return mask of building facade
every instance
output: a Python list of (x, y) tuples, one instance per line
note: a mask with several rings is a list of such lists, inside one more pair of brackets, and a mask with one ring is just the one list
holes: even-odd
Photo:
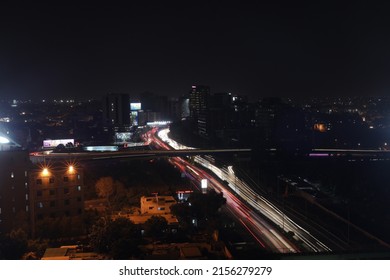
[(130, 123), (130, 100), (128, 94), (116, 94), (110, 93), (105, 96), (103, 100), (103, 118), (104, 126), (112, 128), (116, 131), (125, 131), (129, 129)]
[(28, 221), (30, 209), (29, 204), (29, 192), (28, 177), (30, 165), (29, 155), (27, 151), (19, 150), (10, 150), (6, 151), (0, 151), (0, 233), (7, 233), (14, 229), (21, 228), (28, 231)]
[(171, 213), (170, 207), (175, 204), (176, 204), (176, 200), (171, 196), (153, 196), (147, 197), (143, 196), (142, 198), (141, 196), (141, 214), (160, 215), (167, 214)]
[(62, 217), (77, 217), (82, 215), (84, 211), (84, 195), (83, 172), (81, 167), (76, 167), (72, 165), (66, 166), (44, 167), (37, 167), (31, 171), (30, 176), (30, 216), (31, 222), (32, 234), (34, 237), (40, 222), (47, 218), (54, 219)]
[(193, 85), (190, 91), (189, 103), (190, 117), (197, 125), (198, 133), (201, 136), (206, 137), (208, 136), (207, 129), (207, 124), (209, 104), (210, 87), (201, 85)]

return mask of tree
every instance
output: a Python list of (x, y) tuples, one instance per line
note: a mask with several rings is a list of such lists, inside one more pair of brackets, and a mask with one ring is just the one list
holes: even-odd
[(10, 234), (4, 235), (0, 235), (0, 259), (9, 260), (16, 260), (21, 259), (24, 253), (26, 252), (27, 248), (27, 234), (21, 229), (16, 229), (18, 230), (13, 230)]
[(177, 217), (180, 223), (181, 228), (185, 231), (189, 230), (190, 226), (191, 228), (192, 211), (191, 207), (187, 204), (189, 203), (177, 203), (171, 206), (171, 213)]
[(167, 221), (164, 217), (160, 216), (152, 216), (151, 218), (147, 220), (144, 224), (145, 233), (146, 235), (151, 237), (154, 239), (160, 239), (165, 236), (165, 232), (166, 232), (168, 226), (168, 222)]
[(110, 201), (112, 204), (113, 210), (120, 210), (124, 208), (122, 207), (128, 206), (128, 192), (125, 188), (123, 183), (117, 180), (115, 180), (114, 185), (114, 191)]
[(141, 241), (141, 236), (139, 227), (129, 220), (124, 218), (120, 218), (113, 221), (102, 217), (93, 227), (90, 236), (90, 245), (98, 252), (109, 254), (113, 259), (128, 259), (138, 254), (138, 246)]
[(98, 196), (104, 198), (109, 202), (110, 195), (111, 196), (114, 192), (114, 181), (112, 177), (102, 177), (96, 182), (95, 186), (96, 192)]
[(65, 149), (65, 145), (64, 144), (60, 144), (53, 150), (56, 152), (63, 152)]

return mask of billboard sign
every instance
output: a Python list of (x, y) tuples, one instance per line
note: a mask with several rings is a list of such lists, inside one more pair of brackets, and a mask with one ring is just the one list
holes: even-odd
[(132, 111), (136, 111), (141, 110), (141, 103), (137, 102), (139, 103), (130, 103), (130, 110)]
[(58, 145), (63, 144), (65, 147), (68, 143), (72, 143), (70, 144), (74, 145), (74, 139), (58, 139), (50, 140), (52, 139), (48, 139), (43, 141), (43, 148), (56, 148)]

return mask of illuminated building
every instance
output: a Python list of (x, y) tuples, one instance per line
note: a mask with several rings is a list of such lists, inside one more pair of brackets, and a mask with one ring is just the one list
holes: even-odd
[(177, 203), (173, 196), (161, 196), (155, 195), (157, 196), (149, 196), (151, 197), (142, 196), (140, 200), (141, 205), (139, 214), (130, 213), (122, 213), (122, 212), (112, 215), (112, 219), (125, 218), (130, 219), (133, 223), (138, 224), (143, 224), (153, 216), (159, 216), (165, 218), (169, 226), (177, 226), (178, 222), (177, 218), (171, 212), (171, 206)]
[(190, 114), (190, 118), (196, 122), (198, 130), (198, 134), (202, 136), (207, 137), (207, 118), (209, 101), (210, 89), (208, 86), (198, 85), (193, 85), (190, 91), (189, 106)]
[(84, 207), (84, 197), (83, 172), (81, 167), (72, 165), (62, 166), (38, 166), (31, 172), (29, 177), (30, 181), (30, 216), (33, 236), (34, 236), (40, 221), (46, 218), (73, 217), (82, 215)]
[(164, 214), (168, 214), (171, 212), (170, 207), (175, 204), (176, 204), (176, 200), (171, 196), (152, 196), (150, 197), (141, 197), (141, 214), (151, 214), (155, 215)]
[(142, 106), (140, 102), (131, 102), (130, 105), (130, 119), (131, 125), (137, 125), (139, 124), (138, 115), (142, 108)]

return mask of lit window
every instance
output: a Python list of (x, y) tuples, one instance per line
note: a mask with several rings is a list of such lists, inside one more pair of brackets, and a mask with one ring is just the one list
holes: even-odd
[(15, 173), (11, 172), (11, 178), (14, 178), (14, 174)]
[(28, 200), (28, 194), (25, 195), (26, 200)]
[(81, 191), (81, 186), (79, 186), (81, 185), (77, 186), (77, 190), (80, 191)]
[(28, 183), (26, 181), (25, 183), (25, 188), (29, 187), (28, 186)]
[(24, 172), (26, 178), (28, 175), (27, 171)]
[(27, 204), (26, 206), (26, 212), (30, 211), (29, 210), (29, 206)]
[(38, 208), (43, 208), (43, 203), (42, 202), (38, 202)]
[(78, 180), (82, 179), (81, 178), (81, 175), (79, 173), (77, 176)]

